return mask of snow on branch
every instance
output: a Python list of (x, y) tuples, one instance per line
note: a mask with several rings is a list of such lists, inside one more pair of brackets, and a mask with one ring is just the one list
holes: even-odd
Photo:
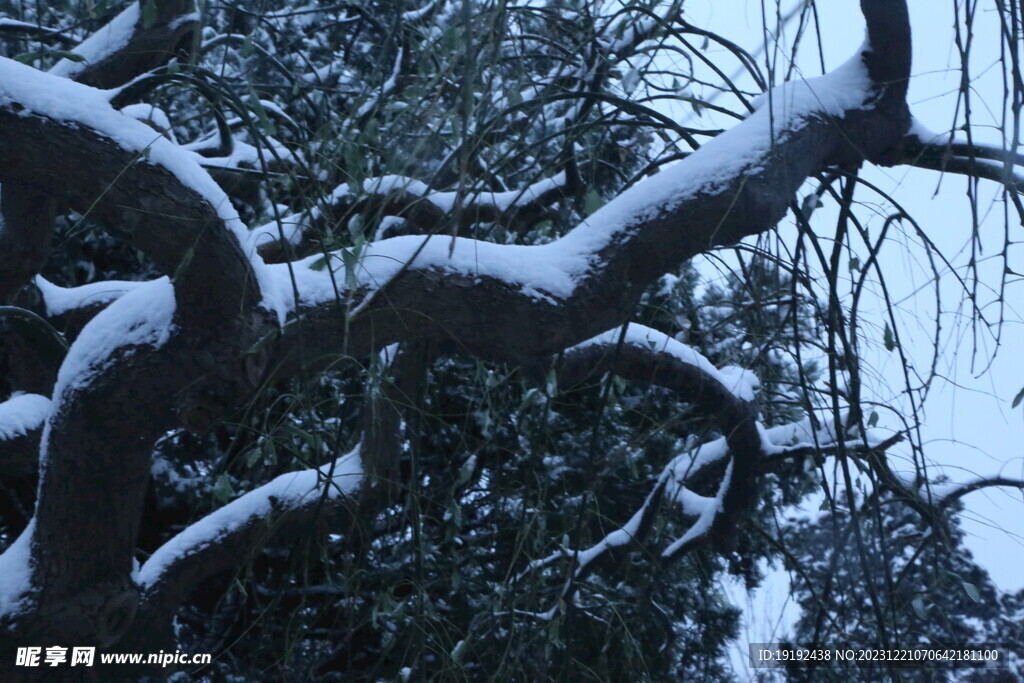
[[(144, 16), (140, 2), (134, 2), (107, 24), (72, 50), (75, 57), (62, 59), (51, 70), (51, 74), (94, 86), (109, 87), (120, 85), (170, 58), (197, 22), (193, 0), (147, 0), (150, 12)], [(18, 289), (40, 270), (48, 255), (56, 212), (55, 198), (32, 183), (7, 182), (0, 191), (1, 224), (0, 237), (0, 296)]]
[[(239, 297), (250, 296), (252, 272), (258, 279), (262, 262), (244, 257), (241, 247), (248, 233), (225, 194), (192, 155), (144, 124), (112, 108), (103, 92), (0, 57), (0, 142), (9, 153), (0, 162), (0, 177), (31, 182), (97, 218), (118, 235), (126, 236), (168, 273), (175, 273), (184, 265), (203, 271), (204, 279), (177, 278), (179, 284), (204, 290), (199, 298), (207, 305), (235, 291)], [(39, 147), (62, 149), (61, 157), (37, 154)], [(207, 229), (215, 224), (220, 230)]]
[(51, 411), (51, 400), (38, 394), (17, 394), (0, 404), (0, 440), (5, 441), (11, 440), (40, 428)]
[[(112, 88), (122, 85), (137, 76), (168, 61), (178, 52), (189, 47), (191, 33), (198, 27), (199, 17), (193, 0), (140, 0), (130, 4), (109, 22), (72, 50), (75, 58), (60, 60), (49, 73), (99, 88)], [(143, 2), (148, 5), (144, 11)]]
[[(758, 379), (751, 373), (737, 369), (727, 372), (717, 369), (697, 351), (658, 331), (638, 324), (631, 323), (596, 336), (567, 350), (559, 374), (560, 386), (573, 386), (582, 378), (599, 372), (610, 371), (632, 380), (646, 381), (671, 389), (684, 401), (691, 402), (698, 411), (713, 417), (724, 435), (675, 458), (665, 466), (644, 503), (625, 524), (585, 550), (575, 551), (565, 548), (528, 566), (527, 572), (545, 567), (562, 558), (571, 558), (576, 568), (561, 594), (564, 599), (573, 592), (575, 584), (590, 572), (593, 562), (612, 549), (643, 542), (652, 525), (654, 516), (664, 499), (677, 503), (685, 515), (698, 517), (681, 538), (664, 551), (666, 558), (684, 552), (692, 544), (707, 537), (719, 515), (729, 504), (733, 517), (749, 500), (747, 494), (758, 460), (763, 457), (762, 431), (756, 421), (757, 411), (753, 401)], [(688, 487), (691, 481), (708, 477), (725, 460), (724, 470), (715, 497), (700, 496)], [(729, 496), (735, 482), (736, 490)]]
[(65, 47), (76, 45), (76, 40), (60, 30), (41, 26), (36, 24), (13, 19), (8, 17), (0, 17), (0, 37), (27, 35), (41, 42), (55, 42)]
[[(869, 430), (866, 439), (853, 437), (855, 426), (844, 427), (848, 417), (843, 413), (838, 419), (806, 419), (768, 429), (758, 423), (753, 391), (759, 381), (748, 371), (723, 372), (694, 350), (664, 334), (641, 325), (631, 324), (596, 336), (567, 350), (559, 381), (563, 386), (577, 384), (583, 376), (609, 370), (630, 379), (650, 382), (674, 390), (682, 400), (691, 401), (697, 410), (715, 417), (723, 434), (673, 458), (663, 469), (647, 499), (626, 523), (583, 551), (564, 548), (530, 564), (519, 577), (567, 558), (574, 562), (574, 571), (562, 591), (563, 600), (571, 596), (577, 583), (591, 571), (596, 560), (612, 550), (644, 541), (661, 501), (675, 502), (684, 517), (695, 517), (684, 533), (661, 551), (665, 559), (678, 558), (700, 544), (712, 542), (729, 544), (743, 513), (753, 499), (751, 491), (754, 479), (760, 473), (771, 471), (793, 457), (809, 453), (826, 453), (839, 447), (849, 451), (887, 449), (900, 437), (885, 438), (882, 430)], [(714, 497), (702, 495), (693, 490), (694, 481), (705, 487), (710, 476), (720, 476)]]
[(66, 391), (82, 388), (116, 358), (115, 351), (144, 346), (159, 348), (168, 341), (174, 328), (174, 318), (176, 307), (174, 288), (166, 276), (153, 281), (140, 284), (101, 312), (86, 325), (76, 341), (70, 348), (60, 368), (53, 394), (54, 400), (60, 403)]
[(962, 483), (945, 482), (919, 487), (920, 495), (927, 501), (941, 509), (947, 508), (964, 496), (979, 490), (996, 487), (1009, 488), (1014, 488), (1024, 491), (1024, 479), (1019, 479), (1000, 476), (992, 476), (988, 477), (979, 477)]
[(248, 557), (273, 533), (308, 526), (321, 514), (329, 515), (345, 504), (358, 491), (364, 480), (359, 446), (350, 452), (325, 466), (280, 475), (268, 483), (245, 494), (186, 528), (155, 551), (138, 571), (135, 580), (141, 588), (159, 603), (169, 602), (176, 608), (177, 602), (204, 578), (238, 565)]
[(425, 183), (408, 177), (391, 175), (366, 179), (357, 189), (342, 183), (324, 199), (329, 208), (325, 210), (316, 205), (307, 211), (291, 214), (250, 231), (249, 250), (258, 249), (267, 261), (283, 261), (287, 251), (279, 240), (297, 246), (308, 232), (322, 229), (330, 216), (338, 219), (356, 215), (371, 216), (377, 215), (401, 218), (408, 224), (408, 231), (417, 234), (436, 233), (446, 216), (456, 212), (456, 219), (461, 227), (507, 219), (510, 224), (529, 223), (543, 216), (543, 209), (567, 197), (578, 182), (574, 175), (563, 171), (518, 190), (499, 192), (467, 189), (460, 192), (431, 190)]
[(25, 476), (35, 470), (38, 457), (38, 445), (44, 422), (50, 414), (52, 408), (50, 399), (37, 394), (24, 393), (15, 395), (0, 404), (0, 474), (8, 476)]
[(76, 58), (63, 58), (49, 70), (51, 74), (73, 79), (90, 65), (97, 64), (110, 57), (127, 46), (135, 31), (136, 25), (142, 21), (140, 2), (133, 2), (113, 19), (90, 36), (71, 51)]
[(692, 367), (694, 373), (704, 374), (706, 381), (717, 382), (737, 399), (744, 401), (754, 401), (754, 392), (760, 381), (752, 372), (731, 366), (719, 369), (696, 350), (661, 332), (637, 323), (629, 323), (623, 327), (610, 330), (589, 339), (566, 350), (567, 357), (592, 347), (603, 347), (603, 350), (612, 350), (622, 343), (671, 357), (686, 366)]
[(897, 148), (893, 162), (946, 173), (951, 173), (998, 182), (1004, 186), (1017, 211), (1020, 220), (1024, 225), (1024, 204), (1020, 197), (1024, 189), (1024, 155), (1001, 148), (963, 139), (950, 133), (940, 134), (929, 130), (915, 119), (910, 129)]
[(114, 280), (102, 281), (70, 288), (65, 288), (50, 282), (41, 276), (36, 276), (35, 283), (42, 295), (47, 315), (51, 317), (66, 315), (73, 311), (107, 305), (144, 284), (143, 282)]

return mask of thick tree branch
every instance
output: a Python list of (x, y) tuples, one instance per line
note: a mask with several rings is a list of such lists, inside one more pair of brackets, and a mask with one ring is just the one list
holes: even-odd
[(271, 536), (309, 528), (315, 523), (327, 522), (350, 507), (364, 480), (359, 447), (323, 467), (284, 474), (228, 504), (188, 527), (155, 551), (140, 570), (138, 579), (145, 601), (161, 607), (165, 618), (170, 619), (190, 590), (207, 578), (237, 567), (253, 554)]
[(44, 423), (51, 411), (51, 403), (49, 399), (37, 394), (18, 394), (0, 404), (0, 475), (6, 476), (23, 477), (35, 472), (38, 459), (39, 440)]
[(56, 204), (50, 196), (32, 187), (16, 182), (5, 182), (0, 188), (0, 300), (4, 299), (28, 282), (42, 267), (48, 257), (56, 211)]
[[(121, 85), (165, 62), (184, 45), (185, 38), (196, 28), (198, 19), (193, 0), (154, 0), (155, 15), (150, 26), (143, 18), (139, 2), (135, 3), (73, 50), (85, 59), (84, 63), (64, 59), (51, 72), (85, 84), (109, 88)], [(44, 185), (14, 181), (5, 183), (0, 190), (0, 300), (21, 287), (39, 272), (48, 257), (58, 203)]]
[[(701, 252), (770, 229), (784, 215), (792, 195), (807, 176), (833, 164), (879, 157), (900, 139), (910, 122), (905, 105), (880, 98), (856, 58), (837, 72), (794, 89), (786, 115), (761, 110), (671, 168), (627, 190), (561, 239), (547, 245), (527, 247), (501, 246), (460, 239), (403, 237), (370, 244), (353, 264), (352, 254), (332, 256), (327, 270), (322, 257), (312, 257), (279, 270), (281, 280), (297, 279), (301, 321), (287, 329), (276, 351), (285, 367), (321, 363), (342, 348), (360, 356), (381, 345), (415, 337), (428, 337), (454, 343), (459, 350), (487, 358), (517, 361), (549, 355), (617, 325), (628, 316), (640, 294), (661, 274)], [(501, 310), (504, 314), (482, 324), (481, 311)]]
[(51, 70), (53, 74), (69, 78), (84, 84), (103, 89), (115, 88), (187, 51), (191, 47), (192, 35), (199, 25), (194, 0), (153, 0), (154, 16), (150, 17), (142, 9), (142, 2), (135, 2), (73, 50), (85, 61), (62, 60)]
[[(112, 110), (101, 92), (0, 59), (0, 148), (0, 180), (31, 183), (107, 226), (114, 234), (126, 238), (175, 278), (174, 288), (165, 281), (140, 286), (91, 321), (68, 355), (54, 391), (55, 407), (42, 448), (40, 487), (35, 521), (29, 530), (31, 561), (30, 602), (5, 615), (5, 633), (18, 640), (35, 638), (111, 642), (130, 624), (137, 602), (130, 578), (132, 554), (149, 473), (150, 448), (158, 435), (175, 424), (176, 408), (187, 425), (203, 427), (250, 390), (260, 367), (245, 368), (244, 352), (264, 321), (255, 312), (259, 292), (251, 265), (233, 229), (238, 221), (225, 196), (189, 156), (147, 126)], [(37, 152), (50, 147), (63, 150), (60, 159)]]

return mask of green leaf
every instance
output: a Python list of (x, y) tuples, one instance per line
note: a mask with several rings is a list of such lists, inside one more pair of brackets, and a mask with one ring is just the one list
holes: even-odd
[(922, 619), (927, 619), (927, 609), (925, 604), (923, 600), (919, 595), (912, 600), (912, 606), (916, 614)]
[(145, 0), (142, 6), (142, 18), (143, 28), (148, 29), (152, 27), (156, 23), (157, 17), (157, 8), (155, 0)]
[(551, 368), (546, 375), (545, 390), (549, 396), (553, 396), (557, 393), (558, 389), (557, 375), (555, 369)]
[(604, 205), (604, 201), (596, 190), (592, 188), (586, 194), (584, 198), (584, 211), (587, 216), (591, 215)]
[(359, 261), (359, 256), (353, 249), (343, 249), (341, 252), (342, 259), (345, 271), (346, 281), (347, 286), (351, 289), (355, 289), (358, 283), (357, 272), (357, 268)]
[(849, 262), (849, 267), (851, 271), (859, 271), (861, 266), (859, 258), (855, 257), (852, 257)]
[(273, 122), (269, 117), (258, 96), (254, 89), (250, 85), (250, 94), (249, 103), (257, 118), (260, 128), (269, 135), (273, 136), (277, 135), (276, 127)]
[(195, 245), (193, 244), (187, 249), (177, 267), (172, 277), (172, 282), (177, 282), (183, 274), (188, 268), (195, 255)]
[(886, 350), (891, 352), (895, 349), (896, 345), (894, 337), (893, 332), (887, 321), (884, 330), (883, 339)]
[(1012, 403), (1012, 408), (1016, 408), (1024, 399), (1024, 388), (1022, 388), (1016, 395)]
[(519, 407), (519, 413), (528, 409), (540, 398), (540, 391), (536, 388), (530, 388), (525, 394)]
[(876, 411), (872, 411), (870, 415), (867, 423), (869, 427), (875, 427), (878, 423), (879, 417)]
[(979, 592), (976, 586), (972, 583), (963, 580), (962, 585), (966, 593), (971, 600), (975, 602), (981, 602), (981, 597)]
[(809, 218), (817, 208), (819, 208), (822, 204), (820, 197), (816, 193), (812, 193), (805, 196), (801, 204), (801, 215), (805, 220)]
[(221, 474), (218, 477), (212, 490), (213, 497), (219, 502), (228, 502), (236, 495), (232, 485), (230, 476), (226, 474)]
[(88, 62), (85, 56), (77, 53), (65, 50), (45, 49), (41, 50), (36, 50), (20, 54), (14, 56), (14, 60), (25, 64), (29, 64), (42, 57), (54, 57), (68, 60), (73, 62), (80, 63)]

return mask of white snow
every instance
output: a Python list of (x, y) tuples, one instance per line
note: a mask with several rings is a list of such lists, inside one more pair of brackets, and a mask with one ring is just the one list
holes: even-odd
[(736, 366), (726, 366), (719, 369), (718, 373), (724, 386), (734, 395), (742, 400), (753, 401), (755, 397), (755, 391), (760, 385), (760, 379), (753, 371)]
[(363, 480), (363, 472), (359, 446), (333, 463), (333, 477), (329, 477), (331, 465), (283, 474), (264, 485), (247, 493), (186, 528), (154, 552), (139, 571), (138, 584), (144, 588), (150, 587), (159, 581), (166, 567), (178, 559), (193, 553), (254, 519), (266, 518), (275, 506), (281, 509), (296, 508), (304, 502), (322, 496), (326, 485), (328, 499), (354, 492)]
[(25, 595), (31, 588), (31, 540), (35, 526), (34, 516), (20, 535), (0, 556), (0, 616), (9, 615), (17, 612), (23, 603)]
[(428, 14), (436, 5), (437, 0), (431, 0), (418, 9), (406, 11), (402, 13), (403, 21), (410, 22), (418, 21)]
[(376, 106), (378, 101), (389, 94), (394, 90), (399, 73), (404, 52), (403, 48), (400, 48), (396, 57), (391, 74), (382, 86), (380, 94), (371, 98), (362, 104), (357, 112), (357, 117), (362, 117), (371, 111)]
[(174, 288), (167, 276), (149, 282), (139, 283), (87, 323), (67, 354), (59, 370), (53, 396), (58, 404), (64, 392), (70, 389), (83, 386), (103, 368), (107, 365), (113, 352), (128, 345), (160, 347), (168, 340), (172, 331), (175, 308)]
[(723, 508), (724, 497), (729, 488), (732, 474), (733, 463), (730, 461), (726, 468), (724, 475), (712, 504), (705, 505), (698, 518), (682, 536), (667, 547), (662, 553), (663, 557), (670, 557), (680, 548), (689, 542), (707, 533), (710, 529), (716, 516)]
[(231, 155), (216, 157), (204, 157), (194, 152), (195, 149), (204, 147), (207, 143), (206, 139), (182, 146), (182, 149), (193, 151), (194, 159), (204, 167), (211, 167), (231, 169), (244, 168), (260, 168), (278, 159), (285, 160), (295, 159), (295, 154), (285, 146), (272, 138), (268, 138), (262, 150), (246, 142), (237, 139), (233, 140)]
[[(499, 192), (472, 189), (464, 192), (463, 206), (471, 206), (477, 204), (493, 206), (502, 211), (530, 203), (549, 191), (564, 186), (566, 182), (565, 173), (561, 172), (531, 184), (524, 189)], [(364, 194), (385, 194), (404, 192), (417, 196), (445, 211), (452, 211), (457, 204), (459, 193), (454, 191), (432, 191), (426, 183), (406, 176), (396, 175), (386, 175), (366, 179), (362, 182), (361, 189)], [(347, 182), (335, 188), (330, 195), (330, 201), (337, 202), (352, 194), (352, 188)]]
[(567, 350), (582, 349), (596, 344), (616, 346), (621, 338), (623, 343), (671, 355), (686, 364), (695, 367), (719, 383), (739, 399), (751, 402), (754, 398), (754, 388), (759, 386), (759, 380), (753, 372), (732, 366), (717, 369), (708, 359), (691, 347), (661, 332), (646, 326), (635, 323), (629, 323), (624, 334), (621, 327), (614, 328), (582, 342)]
[(171, 140), (176, 142), (171, 122), (166, 112), (152, 104), (143, 103), (124, 105), (120, 110), (122, 113), (142, 122), (148, 122), (156, 126), (159, 130), (167, 135)]
[(48, 316), (59, 316), (71, 310), (80, 309), (93, 304), (105, 304), (117, 299), (140, 286), (143, 282), (113, 280), (98, 282), (71, 288), (64, 288), (50, 282), (41, 276), (36, 276), (35, 283), (42, 295)]
[(709, 497), (700, 495), (685, 487), (680, 486), (674, 497), (679, 504), (684, 515), (698, 516), (703, 515), (709, 507), (716, 504), (716, 499)]
[(51, 412), (51, 402), (49, 398), (37, 394), (23, 393), (14, 395), (6, 401), (0, 403), (0, 440), (8, 440), (26, 434), (42, 425)]
[(865, 103), (872, 84), (861, 55), (870, 49), (866, 42), (850, 59), (829, 73), (818, 77), (790, 81), (776, 87), (754, 99), (752, 105), (757, 112), (768, 112), (769, 106), (774, 117), (791, 121), (794, 116), (800, 116), (813, 111), (832, 116), (842, 116), (845, 112), (861, 108)]
[[(378, 289), (407, 267), (427, 268), (435, 267), (473, 277), (488, 276), (519, 286), (524, 293), (539, 299), (551, 301), (553, 297), (568, 297), (574, 290), (573, 270), (585, 268), (587, 255), (569, 257), (543, 247), (516, 245), (501, 245), (464, 238), (453, 238), (446, 236), (400, 236), (365, 245), (355, 276), (357, 285)], [(315, 255), (290, 264), (272, 264), (267, 267), (277, 288), (277, 300), (293, 306), (291, 278), (293, 270), (303, 304), (312, 305), (336, 299), (335, 285), (342, 286), (345, 281), (343, 259), (336, 254), (330, 259), (334, 277), (326, 269), (316, 270), (313, 266), (323, 263), (323, 256)]]
[[(142, 162), (158, 165), (173, 173), (183, 184), (199, 194), (216, 210), (218, 216), (234, 234), (243, 248), (247, 243), (248, 231), (223, 191), (200, 165), (195, 155), (173, 143), (145, 124), (112, 108), (107, 99), (108, 93), (63, 78), (42, 72), (10, 59), (0, 57), (0, 105), (16, 103), (23, 107), (19, 116), (38, 116), (91, 129), (128, 151), (138, 153)], [(276, 295), (278, 290), (266, 279), (262, 260), (249, 255), (262, 292)], [(263, 303), (272, 310), (281, 309), (279, 302), (269, 298)]]
[(51, 74), (66, 78), (73, 78), (88, 66), (95, 64), (113, 54), (128, 44), (141, 17), (141, 2), (134, 2), (109, 22), (72, 50), (72, 52), (84, 58), (84, 63), (63, 58), (49, 70)]
[(924, 143), (936, 142), (940, 139), (950, 139), (948, 134), (943, 135), (928, 128), (917, 118), (912, 118), (910, 128), (906, 134), (915, 136)]

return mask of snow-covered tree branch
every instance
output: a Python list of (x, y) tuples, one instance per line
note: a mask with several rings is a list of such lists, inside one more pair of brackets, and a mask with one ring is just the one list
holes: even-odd
[[(804, 229), (792, 264), (744, 260), (792, 209), (802, 230), (839, 180), (866, 164), (915, 166), (1001, 182), (1019, 208), (1021, 154), (967, 141), (938, 141), (910, 116), (911, 26), (904, 0), (860, 0), (868, 37), (849, 61), (821, 76), (782, 82), (754, 99), (712, 65), (745, 111), (723, 132), (686, 127), (638, 95), (671, 91), (658, 60), (694, 51), (682, 36), (695, 34), (725, 46), (760, 87), (767, 76), (741, 47), (686, 22), (678, 2), (604, 8), (553, 2), (542, 10), (438, 3), (389, 10), (352, 6), (212, 7), (201, 19), (192, 0), (127, 2), (88, 33), (62, 23), (50, 33), (0, 18), (0, 32), (41, 42), (75, 33), (76, 48), (0, 57), (0, 291), (4, 357), (8, 398), (0, 403), (0, 478), (18, 481), (10, 509), (30, 499), (19, 527), (0, 509), (8, 544), (0, 559), (0, 649), (55, 643), (173, 650), (182, 644), (172, 622), (190, 609), (245, 623), (259, 607), (223, 578), (265, 557), (285, 596), (304, 595), (276, 547), (313, 529), (326, 563), (367, 561), (387, 569), (389, 551), (413, 543), (412, 574), (390, 585), (377, 575), (348, 594), (347, 609), (379, 611), (417, 587), (416, 618), (424, 618), (435, 548), (447, 544), (480, 552), (475, 585), (534, 585), (536, 610), (473, 602), (474, 623), (497, 634), (519, 616), (580, 618), (593, 627), (617, 561), (630, 552), (645, 555), (662, 573), (702, 552), (753, 581), (757, 558), (770, 555), (752, 536), (770, 505), (799, 501), (834, 484), (851, 497), (857, 471), (931, 523), (979, 487), (1021, 487), (1013, 477), (982, 478), (932, 495), (894, 473), (887, 455), (914, 425), (881, 433), (857, 392), (856, 334), (835, 294), (840, 248), (850, 242), (854, 180), (843, 180), (835, 247)], [(331, 671), (349, 671), (365, 624), (345, 630), (323, 609), (307, 623), (310, 640), (348, 644), (310, 647)], [(602, 454), (602, 432), (632, 434), (630, 408), (662, 390), (667, 414), (655, 430), (668, 444), (650, 460), (630, 435)], [(692, 262), (738, 244), (744, 294), (731, 300), (713, 286), (698, 295)], [(99, 237), (132, 255), (85, 277), (59, 277), (51, 255)], [(524, 550), (496, 520), (557, 507), (546, 537)], [(801, 252), (816, 250), (831, 269), (827, 303), (799, 267)], [(585, 492), (526, 503), (565, 472), (595, 480)], [(598, 406), (586, 445), (557, 431), (587, 401)], [(778, 322), (770, 334), (737, 319), (748, 313)], [(833, 374), (819, 382), (805, 353), (823, 357)], [(274, 445), (282, 433), (298, 445), (285, 463)], [(734, 112), (688, 94), (693, 111)], [(205, 644), (233, 640), (213, 619)], [(459, 382), (473, 367), (476, 396), (466, 400)], [(826, 173), (829, 177), (797, 207), (796, 194)], [(333, 412), (329, 420), (299, 419), (295, 409)], [(481, 39), (474, 12), (491, 22), (492, 39)], [(447, 644), (453, 662), (465, 657), (464, 639)], [(613, 476), (613, 451), (634, 476)], [(670, 324), (646, 325), (674, 306)], [(772, 278), (786, 283), (758, 300)], [(900, 346), (886, 322), (884, 345)], [(600, 511), (601, 493), (619, 497)], [(217, 598), (194, 597), (213, 585)]]

